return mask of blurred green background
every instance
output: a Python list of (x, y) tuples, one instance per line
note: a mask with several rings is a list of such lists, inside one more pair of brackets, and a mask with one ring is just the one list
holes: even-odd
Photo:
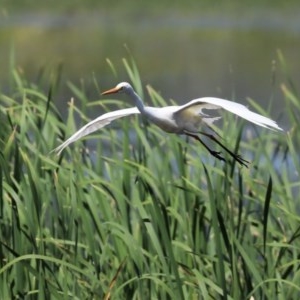
[[(299, 80), (299, 1), (80, 1), (2, 1), (0, 5), (0, 283), (0, 299), (277, 299), (300, 299), (300, 213), (298, 197), (300, 189), (299, 128), (300, 119)], [(170, 97), (181, 103), (195, 97), (212, 95), (247, 103), (254, 110), (277, 121), (286, 131), (281, 134), (264, 130), (236, 120), (232, 114), (224, 114), (222, 125), (222, 143), (249, 161), (249, 168), (241, 168), (229, 159), (227, 164), (214, 159), (198, 143), (176, 135), (167, 134), (155, 126), (149, 126), (138, 117), (124, 118), (84, 140), (75, 143), (58, 157), (48, 153), (92, 118), (91, 114), (125, 108), (131, 105), (108, 97), (100, 97), (99, 92), (129, 78), (142, 96), (141, 82), (148, 85), (149, 96), (145, 91), (146, 100), (156, 106), (168, 105)]]
[(122, 68), (121, 58), (128, 56), (128, 50), (134, 58), (140, 71), (143, 83), (152, 85), (166, 97), (174, 99), (178, 102), (185, 102), (195, 97), (208, 96), (218, 96), (245, 102), (246, 97), (253, 98), (265, 106), (270, 99), (280, 104), (282, 98), (278, 83), (282, 80), (282, 72), (277, 66), (277, 51), (281, 50), (289, 65), (289, 73), (296, 83), (300, 75), (299, 49), (300, 43), (299, 1), (147, 1), (52, 1), (3, 1), (0, 5), (0, 78), (2, 88), (7, 86), (10, 54), (14, 48), (15, 64), (29, 80), (36, 80), (41, 69), (45, 68), (50, 71), (62, 65), (62, 87), (56, 101), (64, 106), (73, 94), (66, 88), (65, 81), (70, 80), (76, 84), (83, 82), (91, 99), (99, 98), (99, 92), (92, 83), (95, 77), (101, 89), (108, 88), (120, 81), (128, 80), (126, 73), (118, 73), (118, 78), (114, 77), (105, 59), (110, 58), (118, 70)]

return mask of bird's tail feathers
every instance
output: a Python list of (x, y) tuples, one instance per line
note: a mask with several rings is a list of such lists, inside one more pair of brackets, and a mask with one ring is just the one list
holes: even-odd
[(220, 138), (222, 139), (221, 135), (217, 132), (217, 129), (215, 125), (214, 127), (214, 122), (219, 120), (223, 117), (217, 116), (219, 117), (206, 117), (202, 119), (206, 126), (214, 133)]

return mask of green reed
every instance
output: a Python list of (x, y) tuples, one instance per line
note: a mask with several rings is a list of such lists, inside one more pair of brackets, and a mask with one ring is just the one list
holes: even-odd
[[(226, 116), (220, 130), (228, 147), (234, 149), (252, 162), (248, 169), (230, 161), (226, 164), (210, 157), (200, 144), (181, 136), (166, 134), (138, 116), (120, 120), (87, 138), (72, 145), (59, 157), (48, 153), (76, 130), (79, 116), (81, 126), (88, 121), (88, 112), (99, 107), (103, 111), (133, 105), (127, 101), (105, 98), (90, 102), (84, 91), (69, 82), (75, 100), (70, 101), (65, 122), (53, 101), (59, 85), (55, 79), (46, 92), (36, 84), (29, 83), (12, 69), (13, 82), (9, 93), (1, 93), (0, 174), (0, 206), (1, 220), (0, 243), (0, 287), (1, 299), (188, 299), (248, 299), (252, 296), (256, 299), (298, 299), (300, 294), (299, 281), (299, 246), (300, 222), (297, 197), (299, 190), (299, 157), (298, 153), (300, 138), (297, 126), (299, 122), (300, 102), (290, 83), (282, 83), (282, 113), (289, 121), (287, 134), (281, 134), (255, 128), (237, 120), (232, 116)], [(150, 85), (144, 91), (137, 68), (132, 60), (123, 60), (129, 79), (140, 93), (144, 92), (146, 101), (158, 106), (167, 105), (166, 101)], [(251, 101), (261, 113), (268, 114)], [(282, 66), (285, 60), (280, 56)]]

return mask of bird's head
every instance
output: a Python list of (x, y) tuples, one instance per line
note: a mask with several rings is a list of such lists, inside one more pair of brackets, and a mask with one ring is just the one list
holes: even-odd
[(117, 93), (128, 93), (133, 90), (132, 89), (132, 88), (130, 84), (126, 82), (122, 82), (117, 85), (117, 86), (102, 93), (102, 95), (105, 95)]

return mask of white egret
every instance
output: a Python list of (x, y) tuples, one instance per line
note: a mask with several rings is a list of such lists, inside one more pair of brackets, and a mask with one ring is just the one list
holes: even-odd
[(130, 84), (126, 82), (122, 82), (115, 87), (102, 93), (104, 95), (119, 93), (124, 93), (132, 99), (135, 105), (133, 108), (128, 108), (106, 113), (91, 121), (76, 132), (62, 144), (53, 150), (59, 155), (68, 145), (89, 134), (107, 125), (116, 119), (130, 115), (136, 114), (140, 114), (166, 132), (180, 134), (184, 134), (193, 138), (200, 142), (213, 156), (221, 160), (226, 161), (221, 154), (221, 152), (213, 151), (199, 138), (198, 134), (203, 135), (215, 142), (221, 147), (239, 163), (243, 165), (247, 166), (248, 161), (244, 160), (241, 156), (232, 152), (219, 141), (218, 136), (198, 130), (205, 125), (211, 128), (212, 123), (221, 118), (210, 116), (204, 113), (203, 109), (213, 110), (222, 109), (230, 112), (255, 124), (269, 129), (282, 130), (275, 121), (256, 113), (252, 112), (248, 108), (241, 104), (218, 98), (209, 97), (199, 98), (180, 106), (169, 106), (160, 108), (145, 106), (142, 100), (134, 90)]

